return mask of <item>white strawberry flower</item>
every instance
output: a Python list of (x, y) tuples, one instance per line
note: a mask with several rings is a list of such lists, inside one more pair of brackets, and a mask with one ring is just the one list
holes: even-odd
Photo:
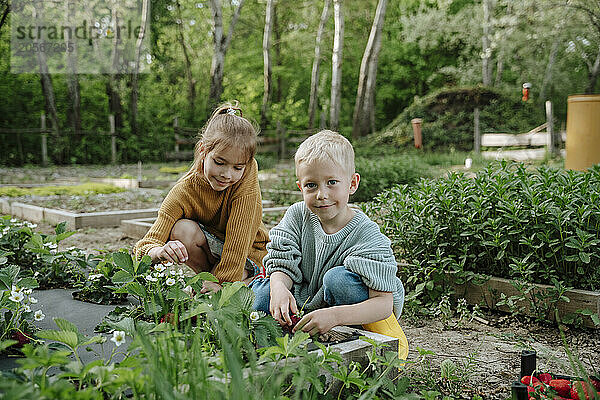
[(42, 311), (43, 310), (37, 310), (34, 314), (34, 320), (40, 322), (38, 321), (42, 321), (45, 317), (45, 316)]
[(116, 346), (120, 346), (121, 344), (125, 343), (125, 336), (126, 336), (124, 331), (115, 331), (113, 332), (113, 336), (110, 340), (114, 342)]
[(192, 296), (193, 291), (192, 287), (188, 285), (189, 286), (185, 286), (182, 290), (182, 291), (191, 296)]
[(252, 322), (256, 322), (260, 317), (259, 313), (256, 311), (252, 311), (254, 312), (251, 312), (249, 317)]
[(154, 267), (157, 272), (162, 272), (166, 270), (166, 266), (162, 264), (156, 264), (155, 267)]
[(29, 302), (32, 304), (37, 304), (38, 302), (38, 300), (37, 299), (33, 297), (29, 297)]
[(23, 289), (22, 292), (26, 295), (30, 295), (32, 293), (32, 289)]
[(25, 305), (24, 308), (24, 312), (30, 312), (31, 310), (30, 306), (29, 305)]
[(165, 283), (169, 286), (173, 286), (176, 282), (175, 279), (171, 278), (168, 278)]
[(100, 279), (103, 275), (101, 274), (93, 274), (88, 276), (88, 280), (93, 281)]
[(158, 279), (150, 275), (146, 275), (145, 278), (148, 282), (157, 282), (158, 280)]
[(9, 299), (14, 302), (19, 303), (24, 299), (24, 296), (22, 292), (20, 291), (12, 291), (10, 296)]

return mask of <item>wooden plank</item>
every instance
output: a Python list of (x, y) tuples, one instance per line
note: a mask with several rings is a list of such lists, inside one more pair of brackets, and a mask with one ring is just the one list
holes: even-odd
[(18, 202), (13, 202), (11, 205), (11, 214), (18, 218), (27, 220), (33, 222), (41, 222), (44, 218), (44, 208), (42, 207), (27, 204)]
[(108, 184), (118, 187), (128, 189), (138, 188), (140, 187), (138, 179), (120, 178), (93, 178), (89, 181)]
[(8, 200), (4, 199), (0, 199), (0, 212), (3, 214), (10, 215), (12, 214), (11, 209), (11, 204)]
[[(458, 298), (463, 298), (470, 304), (476, 304), (483, 305), (492, 309), (498, 309), (502, 311), (510, 311), (507, 306), (497, 306), (497, 303), (500, 299), (500, 293), (504, 293), (506, 297), (517, 296), (521, 294), (518, 290), (508, 279), (492, 277), (489, 281), (481, 285), (476, 285), (470, 282), (462, 285), (455, 284), (455, 292), (454, 296)], [(568, 302), (560, 301), (556, 304), (561, 317), (567, 314), (583, 309), (589, 309), (600, 317), (600, 292), (595, 292), (576, 289), (572, 289), (563, 294), (571, 300)], [(537, 293), (542, 293), (548, 290), (552, 286), (539, 284), (530, 284), (535, 286), (528, 295), (533, 296)], [(532, 310), (528, 301), (516, 301), (517, 307), (523, 307), (527, 315), (534, 315)], [(583, 319), (585, 326), (594, 328), (595, 326), (589, 316)], [(549, 320), (554, 320), (554, 315), (553, 314), (546, 316)]]
[(44, 220), (52, 224), (58, 224), (62, 222), (66, 222), (66, 227), (71, 230), (77, 229), (76, 222), (77, 218), (77, 214), (72, 212), (60, 210), (56, 209), (44, 208)]
[(86, 213), (78, 214), (76, 218), (76, 228), (78, 229), (84, 227), (116, 227), (120, 226), (122, 220), (129, 219), (148, 218), (157, 216), (158, 209), (139, 209), (135, 210), (121, 210), (102, 212)]
[(496, 151), (487, 151), (481, 153), (482, 157), (486, 159), (508, 159), (518, 161), (535, 160), (539, 160), (543, 159), (546, 155), (546, 148), (540, 148), (538, 149), (531, 149), (509, 150), (500, 149)]
[(549, 140), (550, 135), (546, 132), (536, 132), (538, 133), (513, 134), (491, 133), (483, 134), (481, 137), (481, 145), (485, 147), (496, 147), (519, 146), (546, 146)]
[(140, 219), (130, 219), (121, 221), (121, 229), (128, 237), (135, 238), (142, 238), (148, 231), (154, 222), (156, 218), (144, 218)]

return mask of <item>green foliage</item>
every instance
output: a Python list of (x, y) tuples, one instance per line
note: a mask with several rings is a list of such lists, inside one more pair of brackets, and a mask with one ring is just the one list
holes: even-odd
[[(478, 173), (474, 179), (455, 172), (436, 180), (422, 180), (415, 186), (397, 186), (379, 195), (374, 201), (364, 206), (367, 212), (379, 220), (400, 258), (408, 262), (405, 272), (405, 283), (412, 288), (409, 300), (423, 298), (427, 301), (439, 298), (440, 294), (448, 290), (448, 273), (456, 274), (461, 279), (476, 279), (478, 274), (486, 274), (529, 282), (544, 283), (553, 282), (556, 290), (548, 294), (556, 302), (561, 299), (565, 287), (595, 290), (600, 289), (600, 272), (596, 267), (600, 257), (595, 250), (600, 242), (600, 167), (596, 166), (585, 172), (567, 171), (545, 167), (529, 169), (523, 164), (503, 162), (492, 164)], [(543, 308), (552, 304), (550, 298), (535, 296), (530, 299)]]
[(23, 196), (29, 196), (34, 195), (39, 196), (66, 195), (87, 196), (97, 194), (101, 194), (118, 193), (126, 190), (112, 185), (99, 183), (83, 183), (85, 184), (58, 186), (48, 186), (25, 188), (12, 186), (0, 187), (0, 196), (16, 197)]
[(372, 200), (378, 194), (396, 184), (413, 184), (417, 182), (419, 178), (432, 176), (431, 168), (418, 157), (406, 155), (401, 156), (389, 156), (375, 159), (371, 158), (357, 158), (355, 161), (355, 168), (361, 177), (358, 191), (350, 197), (352, 202), (363, 202)]
[(88, 258), (82, 250), (73, 247), (62, 250), (58, 249), (59, 243), (76, 232), (66, 231), (64, 222), (57, 225), (55, 229), (55, 233), (50, 235), (37, 233), (32, 229), (38, 225), (27, 222), (23, 222), (8, 216), (2, 216), (0, 220), (0, 251), (6, 252), (7, 262), (20, 267), (23, 276), (36, 278), (39, 282), (40, 288), (71, 287), (84, 279), (82, 271), (88, 264)]
[(471, 88), (454, 88), (438, 90), (423, 97), (417, 98), (413, 104), (396, 117), (394, 121), (379, 132), (360, 140), (358, 145), (376, 146), (380, 147), (387, 146), (402, 149), (413, 146), (413, 130), (411, 122), (412, 118), (422, 118), (423, 149), (471, 151), (473, 147), (473, 111), (475, 107), (480, 107), (480, 132), (501, 132), (524, 133), (546, 121), (542, 110), (529, 103), (523, 103), (517, 93), (505, 93), (496, 89), (473, 87)]

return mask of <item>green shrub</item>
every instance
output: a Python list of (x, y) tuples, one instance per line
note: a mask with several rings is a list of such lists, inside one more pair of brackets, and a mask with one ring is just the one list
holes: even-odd
[(414, 156), (402, 155), (396, 155), (378, 159), (366, 158), (356, 158), (356, 170), (361, 176), (358, 191), (351, 197), (351, 201), (356, 202), (363, 202), (372, 200), (376, 195), (386, 189), (391, 187), (396, 184), (412, 184), (417, 182), (419, 178), (432, 176), (432, 172), (428, 165), (423, 162), (420, 158)]
[(518, 163), (496, 162), (481, 171), (473, 179), (457, 172), (436, 180), (422, 180), (415, 186), (397, 186), (379, 195), (365, 210), (379, 220), (385, 233), (390, 237), (399, 257), (411, 264), (406, 271), (408, 285), (428, 293), (434, 298), (442, 291), (446, 272), (465, 271), (539, 283), (553, 282), (555, 286), (567, 286), (591, 290), (600, 290), (600, 254), (597, 250), (600, 243), (600, 166), (595, 166), (587, 172), (567, 171), (545, 167), (530, 170)]

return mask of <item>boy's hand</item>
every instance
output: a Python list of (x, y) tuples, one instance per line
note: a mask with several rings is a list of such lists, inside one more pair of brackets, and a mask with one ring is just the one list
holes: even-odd
[(285, 287), (285, 285), (271, 281), (270, 302), (269, 310), (274, 319), (281, 325), (292, 325), (292, 321), (290, 317), (290, 311), (295, 315), (298, 311), (296, 301), (290, 290)]
[(319, 334), (324, 334), (339, 324), (337, 322), (335, 312), (332, 308), (326, 308), (313, 311), (305, 315), (291, 331), (294, 332), (301, 330), (312, 335)]

